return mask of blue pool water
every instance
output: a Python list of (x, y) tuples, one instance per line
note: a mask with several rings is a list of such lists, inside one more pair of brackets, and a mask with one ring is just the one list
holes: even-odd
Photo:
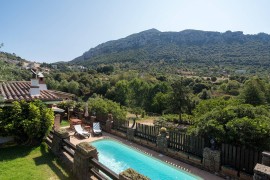
[(149, 156), (114, 140), (110, 140), (106, 139), (107, 140), (101, 140), (90, 143), (95, 147), (96, 147), (99, 153), (98, 157), (100, 162), (105, 165), (110, 169), (118, 174), (128, 168), (132, 168), (138, 172), (148, 177), (153, 180), (172, 180), (176, 179), (187, 180), (191, 180), (202, 179), (185, 171), (182, 171), (159, 160), (155, 158)]

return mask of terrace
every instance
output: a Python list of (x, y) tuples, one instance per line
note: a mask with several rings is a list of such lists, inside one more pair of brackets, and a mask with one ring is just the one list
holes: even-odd
[[(180, 170), (183, 170), (190, 173), (200, 177), (204, 179), (222, 179), (222, 178), (203, 170), (200, 167), (192, 165), (168, 156), (164, 153), (153, 150), (153, 148), (149, 148), (143, 144), (141, 143), (134, 143), (134, 141), (127, 140), (127, 138), (120, 135), (118, 134), (124, 132), (126, 127), (122, 127), (122, 132), (120, 131), (117, 133), (113, 133), (111, 132), (116, 132), (114, 126), (111, 130), (106, 129), (105, 124), (101, 122), (103, 131), (103, 134), (104, 135), (95, 137), (92, 135), (88, 138), (81, 138), (80, 136), (74, 135), (74, 130), (69, 126), (63, 127), (60, 129), (65, 129), (68, 133), (69, 139), (71, 144), (75, 145), (79, 145), (80, 143), (85, 142), (89, 143), (97, 140), (104, 139), (111, 139), (119, 141), (124, 144), (137, 150), (152, 157), (156, 158), (162, 161), (167, 164), (172, 165)], [(117, 134), (119, 135), (114, 135)]]
[(122, 138), (109, 133), (103, 132), (103, 136), (95, 137), (92, 136), (88, 138), (84, 139), (77, 139), (79, 138), (73, 136), (74, 132), (74, 131), (68, 129), (68, 131), (70, 135), (70, 142), (75, 145), (76, 145), (82, 142), (91, 142), (102, 139), (113, 139), (121, 142), (122, 143), (135, 149), (146, 154), (156, 158), (162, 161), (171, 165), (175, 166), (175, 167), (193, 174), (198, 176), (204, 179), (218, 179), (216, 180), (224, 179), (208, 172), (183, 162), (177, 160), (165, 155), (150, 149), (141, 145), (134, 143)]
[(69, 132), (70, 141), (73, 145), (77, 145), (83, 142), (92, 142), (101, 139), (114, 139), (126, 145), (169, 164), (203, 178), (204, 179), (220, 179), (228, 177), (247, 179), (252, 179), (253, 171), (256, 164), (262, 163), (262, 157), (266, 153), (264, 153), (243, 147), (238, 147), (223, 143), (221, 149), (211, 150), (204, 138), (190, 136), (182, 132), (165, 132), (165, 135), (159, 128), (149, 125), (147, 125), (136, 123), (132, 128), (128, 121), (123, 121), (119, 122), (115, 119), (113, 122), (110, 114), (106, 120), (99, 119), (102, 126), (103, 136), (95, 137), (91, 136), (85, 139), (81, 139), (74, 135), (74, 131), (68, 127), (64, 127)]

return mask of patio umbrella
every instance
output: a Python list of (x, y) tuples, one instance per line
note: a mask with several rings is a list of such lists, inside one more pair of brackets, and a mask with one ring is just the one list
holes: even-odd
[(61, 113), (65, 111), (66, 110), (56, 107), (52, 107), (52, 109), (54, 112), (58, 112)]
[(88, 104), (86, 103), (84, 116), (87, 117), (89, 116), (88, 109)]

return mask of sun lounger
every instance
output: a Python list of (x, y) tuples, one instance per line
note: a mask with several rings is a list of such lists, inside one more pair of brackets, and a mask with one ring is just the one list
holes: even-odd
[(100, 123), (98, 122), (94, 122), (93, 125), (93, 134), (96, 135), (102, 135), (102, 130), (101, 132)]
[(78, 134), (84, 137), (88, 137), (89, 138), (90, 137), (90, 133), (84, 130), (81, 125), (74, 125), (75, 131), (74, 135)]

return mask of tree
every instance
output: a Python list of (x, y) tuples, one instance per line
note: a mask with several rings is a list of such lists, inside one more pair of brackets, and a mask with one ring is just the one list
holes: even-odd
[(126, 116), (126, 110), (122, 108), (121, 108), (120, 104), (114, 102), (110, 100), (101, 98), (99, 97), (95, 97), (97, 98), (89, 98), (88, 101), (88, 107), (90, 114), (93, 114), (95, 112), (96, 115), (106, 116), (107, 115), (111, 112), (114, 118), (114, 119), (121, 120), (125, 120)]
[(120, 80), (122, 81), (118, 81), (115, 86), (114, 91), (115, 96), (113, 100), (115, 100), (115, 101), (120, 103), (120, 104), (125, 106), (128, 105), (128, 99), (130, 92), (128, 85), (128, 82), (125, 80)]
[(217, 81), (217, 79), (214, 75), (213, 77), (212, 75), (211, 80), (213, 82)]
[(194, 126), (190, 127), (189, 131), (197, 135), (204, 136), (208, 138), (214, 138), (217, 143), (229, 143), (237, 145), (245, 145), (251, 147), (264, 148), (270, 145), (270, 114), (267, 108), (263, 106), (257, 106), (255, 107), (249, 104), (243, 104), (237, 100), (223, 100), (219, 98), (217, 99), (202, 101), (200, 103), (196, 108), (194, 115), (195, 122)]
[(203, 89), (207, 89), (208, 91), (209, 87), (205, 84), (201, 83), (196, 83), (193, 87), (193, 91), (195, 94), (200, 93)]
[(149, 91), (149, 84), (143, 80), (138, 78), (134, 78), (129, 84), (130, 92), (130, 104), (128, 104), (132, 107), (139, 107), (143, 108), (145, 106), (147, 95), (148, 97)]
[(244, 101), (246, 103), (251, 104), (256, 106), (257, 105), (261, 105), (266, 104), (266, 99), (265, 95), (266, 89), (263, 81), (256, 77), (255, 77), (245, 82), (243, 90), (240, 95), (240, 96)]
[(28, 103), (24, 101), (19, 102), (15, 101), (12, 106), (4, 107), (0, 113), (0, 134), (4, 136), (10, 135), (15, 136), (15, 139), (19, 142), (23, 142), (27, 143), (32, 144), (32, 142), (40, 142), (47, 133), (52, 126), (54, 118), (53, 112), (50, 108), (49, 110), (44, 103), (40, 101), (36, 101)]
[(173, 90), (173, 91), (170, 95), (170, 99), (169, 101), (170, 105), (170, 109), (175, 112), (179, 114), (179, 120), (182, 121), (182, 116), (181, 116), (184, 111), (187, 110), (188, 106), (190, 103), (189, 93), (189, 89), (182, 84), (182, 78), (181, 80), (176, 82), (171, 85)]
[(165, 110), (167, 109), (169, 98), (169, 94), (161, 93), (163, 92), (159, 92), (156, 94), (155, 95), (153, 99), (152, 106), (152, 110), (153, 108), (154, 112), (160, 113), (160, 114)]
[(73, 81), (73, 80), (69, 82), (67, 86), (67, 89), (69, 93), (72, 93), (77, 95), (79, 91), (79, 83), (75, 81)]
[(204, 100), (209, 99), (211, 98), (211, 94), (208, 90), (204, 89), (203, 89), (201, 93), (198, 94), (199, 98)]

